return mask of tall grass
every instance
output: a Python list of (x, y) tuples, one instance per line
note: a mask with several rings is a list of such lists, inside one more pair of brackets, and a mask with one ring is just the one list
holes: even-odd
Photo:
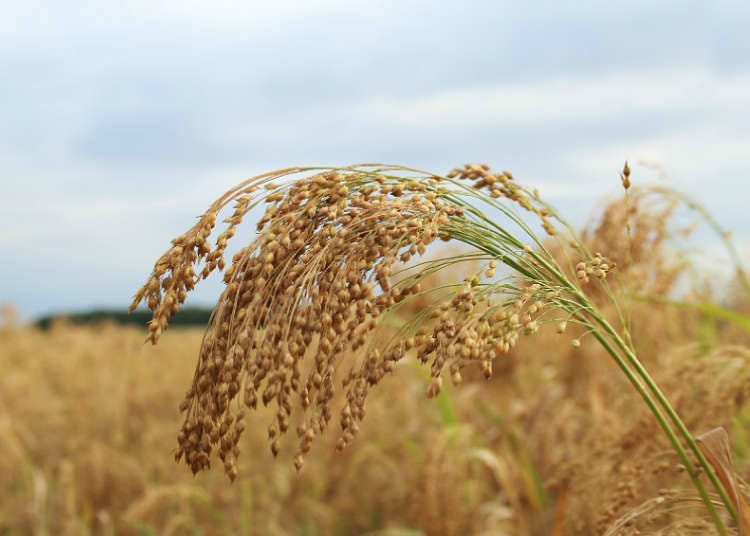
[[(638, 356), (630, 334), (628, 313), (608, 283), (617, 267), (606, 251), (591, 251), (569, 223), (535, 192), (518, 184), (509, 172), (493, 173), (487, 166), (470, 165), (441, 176), (405, 167), (371, 164), (342, 168), (293, 168), (254, 177), (226, 193), (158, 260), (148, 281), (136, 294), (132, 309), (144, 300), (154, 312), (148, 337), (155, 344), (195, 284), (215, 270), (222, 270), (227, 287), (220, 296), (200, 350), (194, 378), (181, 407), (185, 415), (175, 455), (195, 472), (208, 468), (217, 453), (229, 478), (236, 479), (240, 439), (246, 427), (246, 410), (272, 404), (276, 413), (266, 432), (274, 456), (282, 450), (282, 438), (291, 427), (298, 439), (293, 463), (300, 470), (315, 438), (324, 434), (337, 409), (340, 431), (336, 448), (343, 450), (359, 431), (370, 389), (384, 379), (402, 358), (412, 355), (431, 369), (427, 395), (434, 398), (442, 392), (444, 374), (457, 384), (474, 365), (489, 379), (496, 362), (509, 353), (521, 337), (533, 335), (547, 323), (563, 334), (573, 325), (578, 333), (569, 343), (580, 348), (582, 337), (592, 337), (615, 363), (655, 419), (688, 474), (720, 535), (728, 531), (700, 475), (704, 475), (723, 506), (736, 523), (738, 510), (688, 428)], [(249, 210), (265, 203), (256, 238), (225, 262), (226, 245)], [(429, 287), (428, 278), (470, 262), (482, 266), (462, 282)], [(471, 248), (467, 253), (441, 258), (425, 257), (435, 240), (460, 243)], [(221, 210), (233, 202), (234, 209), (214, 244), (208, 242)], [(393, 329), (392, 318), (412, 300), (419, 300), (423, 307)], [(600, 298), (605, 297), (617, 314), (609, 320)], [(334, 406), (339, 387), (346, 398), (340, 408)], [(546, 238), (533, 230), (539, 224)], [(630, 180), (626, 167), (622, 183)]]

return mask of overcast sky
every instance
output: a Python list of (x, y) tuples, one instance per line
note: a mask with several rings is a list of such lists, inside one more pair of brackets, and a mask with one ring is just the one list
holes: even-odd
[[(747, 238), (750, 153), (750, 2), (648, 2), (462, 2), (322, 0), (261, 2), (124, 0), (110, 1), (0, 1), (0, 300), (16, 303), (25, 317), (93, 306), (125, 306), (171, 238), (188, 227), (216, 196), (238, 181), (259, 172), (299, 164), (345, 164), (367, 161), (400, 163), (442, 172), (465, 162), (481, 161), (512, 172), (583, 222), (598, 198), (616, 191), (623, 160), (656, 162), (668, 170), (668, 179), (634, 164), (634, 181), (664, 180), (703, 200), (744, 242)], [(197, 296), (197, 303), (207, 303), (217, 295), (215, 286)]]

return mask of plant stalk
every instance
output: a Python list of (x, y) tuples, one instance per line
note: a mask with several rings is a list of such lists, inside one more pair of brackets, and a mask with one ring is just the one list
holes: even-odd
[[(624, 353), (628, 361), (632, 365), (651, 391), (676, 427), (696, 457), (700, 465), (721, 497), (722, 501), (734, 520), (738, 522), (738, 514), (734, 504), (684, 423), (640, 361), (627, 346), (608, 322), (596, 313), (591, 314), (613, 339), (617, 345)], [(694, 465), (688, 460), (686, 467), (691, 473), (691, 478), (695, 470)]]
[[(627, 360), (643, 381), (656, 399), (696, 457), (701, 467), (708, 477), (734, 521), (738, 523), (738, 514), (734, 504), (684, 423), (638, 358), (622, 339), (611, 325), (588, 301), (581, 291), (569, 282), (566, 277), (539, 255), (535, 255), (535, 259), (543, 264), (560, 282), (571, 290), (578, 301), (621, 349)], [(677, 451), (713, 518), (717, 520), (713, 506), (696, 474), (696, 468), (687, 456), (683, 446), (676, 437), (672, 428), (666, 422), (662, 423), (664, 416), (653, 403), (653, 399), (643, 390), (643, 386), (633, 375), (633, 370), (623, 368), (622, 359), (596, 329), (592, 329), (592, 333), (612, 356), (647, 403)]]
[[(653, 398), (625, 361), (622, 356), (618, 354), (607, 339), (597, 329), (592, 329), (591, 333), (612, 357), (631, 383), (641, 396), (659, 423), (680, 458), (708, 511), (717, 529), (722, 536), (728, 535), (725, 526), (718, 514), (705, 487), (699, 477), (695, 467), (689, 458), (682, 444), (662, 412), (657, 406)], [(720, 493), (724, 491), (723, 487), (719, 486)]]

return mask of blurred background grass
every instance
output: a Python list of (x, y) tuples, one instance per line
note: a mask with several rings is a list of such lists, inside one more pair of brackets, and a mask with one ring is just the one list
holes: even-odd
[[(447, 387), (436, 402), (426, 399), (427, 373), (409, 358), (372, 395), (360, 435), (344, 453), (335, 453), (333, 432), (315, 444), (300, 475), (293, 470), (290, 444), (274, 462), (266, 443), (265, 428), (271, 416), (262, 410), (250, 416), (239, 462), (239, 479), (231, 486), (219, 468), (194, 477), (171, 459), (179, 422), (177, 407), (191, 379), (203, 329), (174, 328), (157, 347), (143, 344), (144, 329), (107, 322), (86, 325), (54, 320), (46, 331), (7, 320), (0, 332), (0, 534), (240, 534), (245, 535), (380, 534), (384, 535), (541, 534), (602, 533), (624, 515), (657, 499), (658, 507), (639, 516), (629, 528), (674, 528), (675, 534), (708, 532), (700, 504), (692, 500), (690, 483), (653, 422), (595, 343), (573, 350), (569, 338), (550, 328), (525, 341), (496, 366), (496, 374), (487, 382), (478, 372), (457, 388)], [(740, 324), (690, 308), (643, 302), (633, 304), (633, 329), (641, 357), (695, 433), (721, 425), (729, 429), (740, 479), (750, 476), (750, 442), (747, 401), (750, 391), (748, 334)]]

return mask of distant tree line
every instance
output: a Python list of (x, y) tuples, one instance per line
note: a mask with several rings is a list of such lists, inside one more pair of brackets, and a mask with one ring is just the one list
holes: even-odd
[[(151, 312), (147, 310), (138, 310), (132, 313), (125, 310), (96, 309), (77, 313), (65, 313), (49, 315), (39, 318), (35, 321), (35, 325), (45, 330), (55, 321), (61, 319), (77, 324), (94, 324), (104, 322), (112, 322), (124, 325), (136, 325), (145, 327), (151, 319)], [(200, 325), (204, 326), (208, 323), (211, 312), (210, 308), (189, 307), (180, 310), (170, 322), (170, 326), (191, 326)]]

